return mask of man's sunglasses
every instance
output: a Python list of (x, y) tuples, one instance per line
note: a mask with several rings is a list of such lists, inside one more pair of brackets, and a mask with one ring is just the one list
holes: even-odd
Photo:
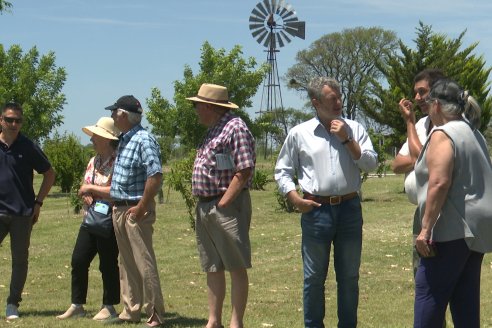
[(3, 121), (4, 119), (7, 123), (11, 123), (9, 124), (16, 122), (14, 123), (21, 124), (23, 120), (22, 118), (16, 118), (3, 116)]

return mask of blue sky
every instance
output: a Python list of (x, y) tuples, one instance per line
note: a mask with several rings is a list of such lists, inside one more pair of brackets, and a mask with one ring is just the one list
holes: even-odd
[[(120, 95), (133, 94), (144, 103), (152, 87), (158, 87), (166, 98), (172, 102), (174, 81), (182, 78), (184, 65), (189, 64), (195, 71), (200, 58), (200, 48), (204, 41), (209, 41), (214, 47), (229, 50), (236, 44), (242, 45), (245, 56), (254, 56), (260, 63), (266, 60), (264, 49), (251, 36), (248, 25), (249, 17), (258, 0), (132, 0), (9, 0), (13, 3), (12, 13), (5, 13), (0, 16), (0, 43), (7, 48), (17, 43), (26, 51), (35, 45), (42, 54), (52, 51), (56, 54), (58, 66), (65, 67), (68, 74), (64, 89), (67, 101), (63, 111), (65, 124), (59, 128), (60, 132), (67, 131), (75, 133), (85, 145), (90, 139), (80, 131), (83, 126), (93, 124), (101, 116), (110, 114), (102, 109), (113, 103)], [(456, 37), (466, 28), (465, 46), (478, 41), (477, 54), (483, 54), (489, 66), (492, 64), (492, 2), (488, 0), (416, 0), (412, 1), (390, 0), (292, 0), (287, 2), (293, 6), (299, 19), (306, 22), (306, 40), (295, 39), (280, 51), (277, 57), (280, 76), (295, 63), (295, 54), (325, 34), (341, 31), (345, 28), (378, 26), (395, 32), (408, 45), (412, 45), (419, 20), (432, 25), (434, 31)], [(302, 95), (288, 91), (284, 85), (282, 89), (284, 107), (300, 107), (304, 101)], [(255, 97), (253, 108), (248, 110), (251, 115), (261, 107), (261, 93)]]

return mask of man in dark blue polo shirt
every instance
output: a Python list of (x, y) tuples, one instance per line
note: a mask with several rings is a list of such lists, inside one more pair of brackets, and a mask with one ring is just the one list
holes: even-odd
[[(12, 267), (10, 293), (7, 299), (6, 319), (13, 320), (19, 317), (18, 308), (28, 271), (28, 252), (32, 227), (37, 222), (43, 202), (55, 180), (55, 173), (45, 155), (39, 147), (20, 133), (23, 120), (23, 113), (22, 108), (19, 104), (10, 102), (3, 107), (0, 119), (1, 130), (0, 135), (0, 244), (9, 233), (11, 241)], [(36, 197), (33, 188), (33, 169), (44, 176), (39, 190)]]

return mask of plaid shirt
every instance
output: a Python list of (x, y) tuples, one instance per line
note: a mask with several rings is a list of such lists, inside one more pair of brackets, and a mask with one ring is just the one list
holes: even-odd
[(112, 198), (119, 200), (139, 200), (143, 195), (145, 184), (148, 178), (158, 173), (162, 173), (162, 168), (160, 156), (160, 149), (158, 144), (154, 137), (147, 132), (139, 123), (126, 133), (121, 136), (117, 152), (117, 157), (114, 165), (114, 169), (110, 192)]
[[(246, 125), (239, 117), (234, 116), (228, 112), (220, 120), (216, 125), (208, 130), (205, 140), (200, 146), (198, 150), (194, 165), (192, 180), (192, 191), (194, 196), (213, 196), (221, 194), (226, 191), (236, 172), (248, 168), (254, 169), (256, 160), (255, 155), (255, 142), (253, 137)], [(248, 189), (251, 186), (253, 174), (247, 184)]]

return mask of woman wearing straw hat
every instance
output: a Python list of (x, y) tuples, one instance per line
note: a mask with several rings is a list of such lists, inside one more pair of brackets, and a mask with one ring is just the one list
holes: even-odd
[[(71, 266), (72, 266), (71, 295), (72, 304), (64, 314), (57, 316), (58, 320), (85, 316), (86, 312), (83, 306), (86, 302), (88, 286), (88, 272), (90, 265), (96, 254), (99, 254), (100, 264), (99, 269), (102, 275), (103, 285), (103, 304), (99, 313), (94, 316), (93, 320), (104, 320), (116, 317), (114, 305), (120, 303), (120, 291), (118, 261), (118, 248), (114, 232), (113, 230), (109, 238), (100, 237), (90, 232), (81, 226), (78, 235), (72, 255)], [(115, 156), (115, 151), (118, 141), (119, 130), (115, 127), (112, 119), (108, 117), (101, 117), (95, 125), (84, 127), (83, 132), (90, 136), (96, 155), (90, 159), (79, 194), (82, 198), (85, 206), (90, 205), (94, 199), (103, 199), (108, 200)]]

